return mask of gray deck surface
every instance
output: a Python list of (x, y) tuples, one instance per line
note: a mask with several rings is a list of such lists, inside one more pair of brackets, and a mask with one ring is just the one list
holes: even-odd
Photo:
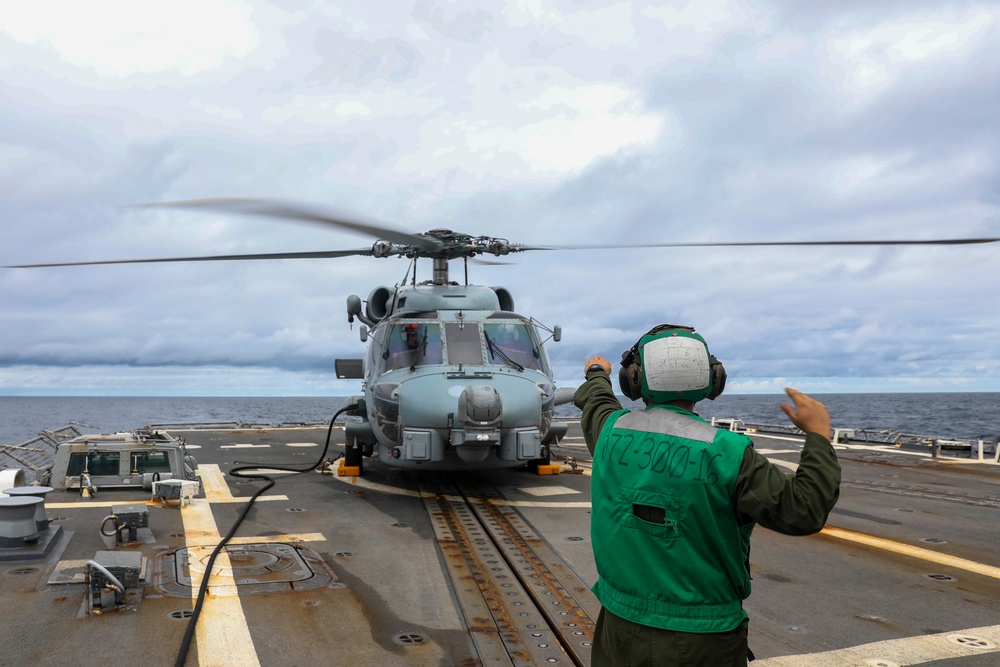
[[(823, 534), (793, 539), (758, 528), (752, 542), (753, 593), (748, 602), (751, 644), (761, 667), (848, 665), (986, 667), (1000, 662), (1000, 466), (943, 459), (889, 448), (837, 446), (844, 470), (842, 496)], [(510, 664), (513, 660), (491, 651), (462, 604), (462, 590), (448, 577), (449, 564), (437, 545), (434, 522), (418, 492), (421, 476), (367, 460), (363, 478), (353, 479), (320, 474), (276, 475), (277, 485), (255, 505), (234, 539), (233, 561), (210, 591), (186, 665), (449, 665)], [(195, 570), (208, 553), (192, 547), (215, 545), (235, 521), (246, 498), (261, 485), (222, 475), (238, 461), (310, 465), (321, 455), (325, 428), (245, 431), (180, 431), (200, 464), (204, 489), (190, 506), (150, 504), (150, 527), (136, 544), (121, 548), (141, 551), (150, 565), (140, 602), (115, 612), (86, 616), (84, 610), (83, 564), (107, 547), (97, 530), (113, 505), (148, 502), (150, 493), (109, 490), (90, 500), (59, 490), (48, 495), (47, 512), (52, 522), (47, 557), (22, 560), (10, 550), (0, 551), (1, 665), (174, 665), (193, 600), (164, 568), (185, 547)], [(537, 476), (524, 469), (495, 470), (481, 475), (587, 586), (596, 579), (589, 533), (589, 459), (576, 422), (554, 455), (573, 458), (558, 476)], [(801, 444), (797, 439), (755, 436), (757, 449), (792, 470)], [(288, 545), (302, 560), (277, 565), (267, 545)], [(303, 561), (319, 586), (301, 590), (282, 582), (283, 576), (301, 580)], [(231, 577), (256, 577), (263, 572), (278, 582), (247, 586)], [(342, 452), (343, 434), (337, 432), (332, 457)]]

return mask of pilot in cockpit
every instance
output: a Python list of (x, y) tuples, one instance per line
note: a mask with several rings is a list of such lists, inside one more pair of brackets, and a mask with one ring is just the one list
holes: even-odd
[(413, 367), (426, 364), (441, 364), (441, 353), (440, 336), (437, 327), (408, 323), (398, 327), (399, 333), (398, 339), (395, 335), (390, 337), (385, 357), (386, 361), (385, 370), (389, 370), (408, 367)]

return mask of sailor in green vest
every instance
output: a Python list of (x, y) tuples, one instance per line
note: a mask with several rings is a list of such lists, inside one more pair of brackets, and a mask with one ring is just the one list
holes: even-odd
[(830, 421), (826, 406), (793, 389), (786, 390), (794, 405), (780, 405), (795, 426), (807, 434), (797, 473), (787, 475), (755, 451), (748, 436), (713, 427), (693, 412), (697, 400), (716, 398), (725, 389), (726, 371), (692, 327), (660, 325), (644, 335), (623, 357), (618, 381), (624, 396), (647, 403), (644, 411), (623, 410), (611, 386), (609, 362), (602, 356), (591, 357), (585, 364), (586, 380), (573, 399), (582, 412), (582, 427), (593, 458), (591, 534), (599, 578), (593, 590), (602, 604), (592, 651), (592, 665), (744, 667), (752, 657), (747, 644), (748, 617), (741, 602), (750, 594), (749, 541), (756, 524), (790, 535), (808, 535), (821, 530), (839, 495), (840, 468), (830, 441)]

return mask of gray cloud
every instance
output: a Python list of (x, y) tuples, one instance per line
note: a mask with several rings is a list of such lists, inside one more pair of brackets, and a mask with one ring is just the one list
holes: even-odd
[[(736, 390), (777, 390), (786, 381), (824, 390), (1000, 388), (995, 245), (930, 248), (847, 248), (645, 249), (650, 242), (918, 238), (1000, 235), (998, 152), (1000, 14), (993, 5), (895, 3), (830, 5), (710, 3), (681, 12), (655, 6), (556, 3), (547, 16), (524, 13), (514, 5), (465, 14), (422, 0), (390, 17), (320, 3), (305, 12), (256, 4), (250, 30), (217, 31), (201, 61), (184, 56), (101, 62), (102, 52), (79, 50), (44, 22), (0, 32), (0, 44), (13, 64), (1, 84), (0, 259), (8, 263), (356, 248), (372, 241), (353, 234), (236, 216), (129, 208), (122, 205), (163, 200), (235, 195), (276, 196), (324, 204), (412, 232), (444, 227), (530, 244), (633, 243), (636, 249), (525, 253), (508, 266), (469, 266), (472, 281), (511, 288), (519, 312), (564, 328), (564, 341), (549, 347), (559, 381), (573, 383), (590, 353), (616, 357), (654, 323), (669, 321), (696, 325), (726, 364)], [(334, 358), (364, 353), (357, 331), (346, 328), (345, 297), (402, 280), (407, 262), (354, 258), (328, 261), (91, 267), (29, 271), (0, 270), (0, 391), (43, 390), (61, 373), (89, 391), (134, 391), (137, 383), (162, 379), (157, 392), (211, 386), (224, 393), (239, 389), (223, 369), (246, 374), (261, 393), (353, 391), (329, 373)]]

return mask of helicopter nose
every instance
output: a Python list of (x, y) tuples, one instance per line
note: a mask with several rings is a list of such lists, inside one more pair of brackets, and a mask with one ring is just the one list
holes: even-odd
[(457, 420), (461, 427), (453, 432), (453, 443), (460, 458), (467, 463), (480, 463), (488, 457), (492, 447), (498, 444), (501, 438), (500, 427), (502, 412), (502, 401), (499, 393), (495, 387), (490, 385), (469, 385), (460, 394), (458, 403)]

